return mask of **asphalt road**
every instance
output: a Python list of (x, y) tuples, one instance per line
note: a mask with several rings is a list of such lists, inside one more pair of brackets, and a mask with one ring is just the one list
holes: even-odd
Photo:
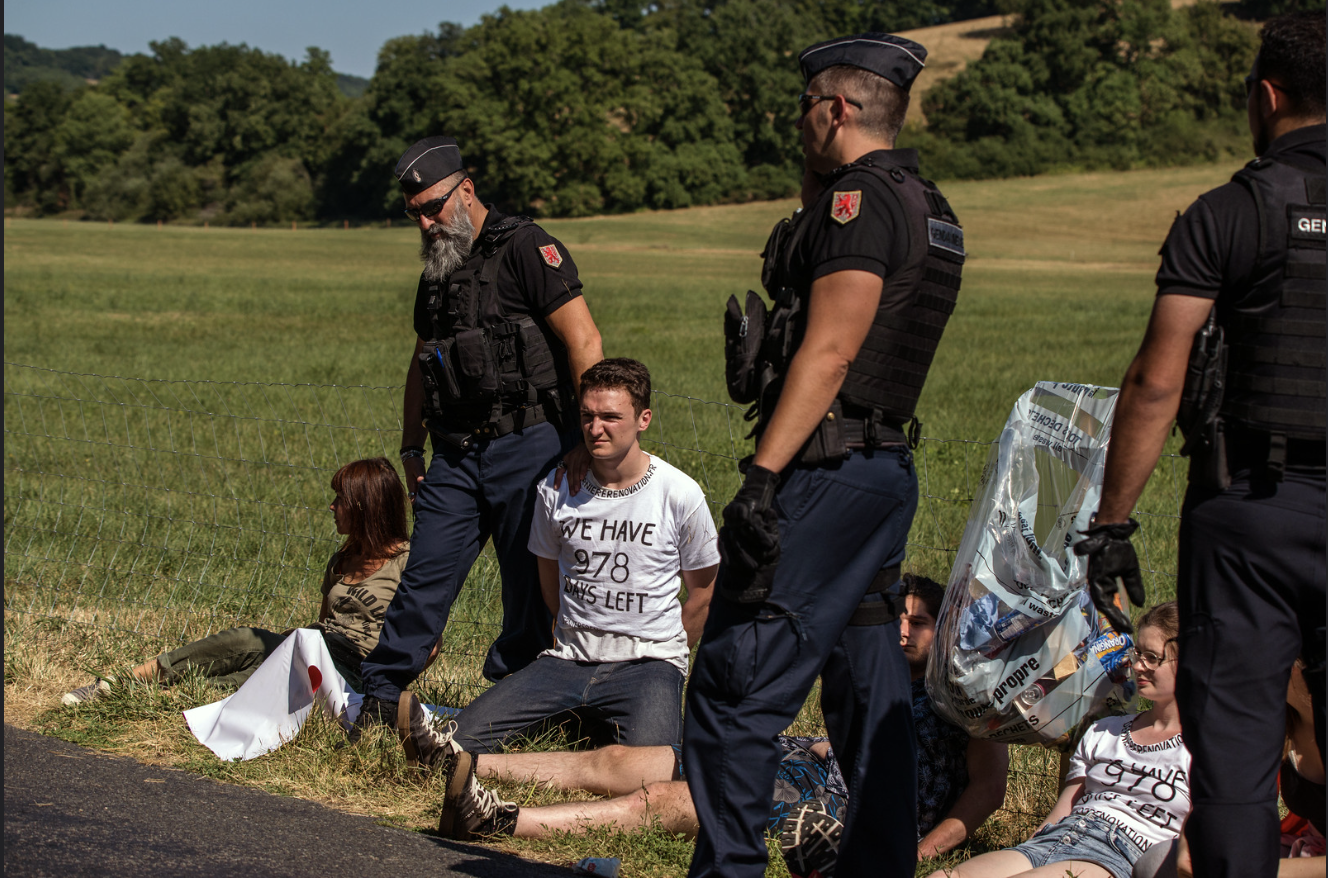
[(18, 876), (179, 876), (317, 876), (321, 878), (396, 878), (419, 875), (483, 878), (567, 878), (568, 870), (376, 824), (372, 818), (350, 815), (310, 802), (205, 779), (186, 772), (141, 765), (131, 759), (109, 756), (4, 724), (4, 874)]

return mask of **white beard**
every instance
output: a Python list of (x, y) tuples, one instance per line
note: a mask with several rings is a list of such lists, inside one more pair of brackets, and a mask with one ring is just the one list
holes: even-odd
[(474, 236), (474, 225), (463, 205), (447, 220), (432, 226), (426, 231), (422, 230), (420, 256), (424, 264), (423, 275), (428, 281), (441, 282), (464, 263), (469, 256)]

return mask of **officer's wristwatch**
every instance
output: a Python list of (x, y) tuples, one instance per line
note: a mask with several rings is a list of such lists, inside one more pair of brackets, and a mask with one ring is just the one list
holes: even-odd
[(420, 446), (403, 446), (400, 450), (399, 458), (404, 465), (409, 459), (416, 458), (424, 459), (425, 449)]

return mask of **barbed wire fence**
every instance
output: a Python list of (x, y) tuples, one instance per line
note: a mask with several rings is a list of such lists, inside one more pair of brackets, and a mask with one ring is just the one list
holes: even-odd
[[(160, 641), (162, 649), (239, 624), (282, 630), (316, 620), (324, 564), (339, 543), (329, 509), (331, 474), (357, 458), (384, 456), (395, 463), (400, 440), (401, 386), (387, 387), (146, 379), (68, 372), (6, 362), (4, 368), (4, 505), (5, 613), (86, 625)], [(642, 445), (694, 477), (705, 490), (715, 516), (740, 484), (736, 461), (751, 450), (743, 407), (656, 390), (652, 403), (654, 418)], [(945, 582), (992, 442), (978, 439), (926, 437), (915, 452), (921, 497), (908, 548), (908, 567)], [(497, 633), (502, 610), (497, 563), (486, 547), (453, 608), (440, 659), (416, 687), (440, 703), (463, 705), (487, 685), (479, 674), (486, 650)], [(1174, 596), (1176, 529), (1185, 477), (1181, 460), (1164, 457), (1136, 514), (1144, 524), (1138, 542), (1154, 600)], [(1056, 771), (1056, 756), (1038, 748), (1019, 748), (1010, 787), (1043, 790)]]

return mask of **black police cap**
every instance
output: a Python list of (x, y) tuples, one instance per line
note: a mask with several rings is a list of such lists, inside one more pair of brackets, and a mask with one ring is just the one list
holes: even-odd
[(396, 165), (394, 173), (406, 196), (414, 196), (449, 176), (463, 169), (459, 148), (454, 138), (443, 136), (435, 136), (420, 140), (407, 149)]
[(803, 75), (808, 82), (821, 71), (833, 66), (843, 65), (857, 67), (878, 75), (907, 91), (925, 65), (927, 50), (920, 44), (899, 36), (882, 33), (864, 33), (841, 37), (813, 45), (800, 54), (799, 61)]

